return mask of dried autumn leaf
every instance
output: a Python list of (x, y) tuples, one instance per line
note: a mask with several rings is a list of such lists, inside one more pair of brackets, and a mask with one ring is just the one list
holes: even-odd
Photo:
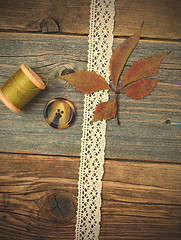
[(105, 102), (99, 103), (95, 110), (94, 115), (92, 122), (93, 123), (100, 120), (108, 120), (115, 117), (117, 110), (117, 104), (116, 97), (115, 95), (114, 99), (107, 102)]
[(122, 88), (126, 86), (126, 85), (130, 83), (144, 78), (149, 77), (156, 75), (159, 67), (163, 58), (169, 54), (169, 52), (166, 53), (147, 58), (138, 60), (138, 61), (131, 66), (125, 74), (123, 79)]
[(102, 76), (94, 72), (88, 71), (82, 71), (78, 72), (70, 74), (63, 76), (60, 77), (72, 84), (75, 88), (84, 94), (90, 94), (94, 92), (106, 89), (108, 89), (112, 90), (108, 84)]
[(110, 60), (110, 64), (109, 69), (110, 69), (111, 77), (116, 87), (117, 87), (118, 83), (118, 80), (121, 73), (128, 58), (131, 53), (135, 47), (138, 42), (140, 38), (143, 22), (142, 24), (138, 31), (132, 36), (127, 39), (121, 44), (119, 45), (113, 53)]
[(161, 80), (155, 79), (141, 79), (143, 80), (139, 80), (131, 84), (124, 92), (126, 95), (134, 99), (142, 99), (148, 95), (154, 88), (158, 83)]

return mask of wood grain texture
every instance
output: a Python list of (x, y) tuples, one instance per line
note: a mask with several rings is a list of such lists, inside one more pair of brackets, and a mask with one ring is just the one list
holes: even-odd
[[(79, 158), (71, 158), (54, 156), (11, 154), (0, 154), (0, 230), (1, 240), (8, 239), (70, 239), (74, 239), (74, 228), (76, 219), (77, 187), (79, 162)], [(180, 192), (181, 188), (180, 174), (181, 168), (181, 164), (169, 164), (115, 160), (106, 159), (105, 164), (105, 172), (103, 180), (102, 203), (102, 214), (100, 239), (146, 239), (167, 239), (169, 240), (180, 239), (181, 235), (181, 196)]]
[[(1, 0), (0, 17), (0, 29), (27, 31), (40, 31), (44, 32), (59, 31), (63, 33), (84, 34), (88, 34), (89, 30), (90, 0), (41, 0), (43, 1), (33, 0), (28, 1), (22, 0)], [(181, 17), (180, 13), (181, 9), (181, 4), (179, 0), (159, 0), (161, 1), (153, 0), (115, 0), (116, 9), (115, 26), (114, 34), (118, 36), (127, 36), (133, 34), (140, 25), (143, 20), (145, 23), (142, 35), (144, 37), (166, 39), (181, 39), (181, 31), (180, 27)], [(51, 21), (55, 19), (55, 22)]]
[[(0, 86), (18, 69), (21, 63), (26, 63), (28, 66), (33, 68), (36, 72), (48, 77), (48, 85), (46, 90), (37, 95), (31, 102), (24, 107), (20, 114), (15, 115), (6, 107), (0, 102), (0, 152), (6, 152), (35, 153), (54, 154), (72, 156), (79, 156), (82, 131), (84, 96), (63, 80), (57, 77), (64, 69), (69, 68), (76, 70), (74, 71), (86, 70), (87, 62), (87, 50), (88, 48), (87, 37), (77, 37), (49, 35), (17, 34), (10, 34), (6, 33), (0, 35), (0, 43), (3, 47), (0, 51), (1, 64), (0, 65)], [(125, 95), (120, 95), (119, 104), (119, 114), (121, 122), (121, 126), (117, 126), (115, 118), (107, 123), (107, 134), (106, 157), (110, 158), (135, 159), (167, 161), (180, 161), (180, 112), (180, 92), (181, 88), (180, 83), (181, 67), (180, 58), (181, 48), (179, 43), (141, 41), (138, 45), (128, 61), (126, 69), (134, 62), (143, 57), (147, 57), (169, 51), (173, 51), (163, 61), (158, 72), (157, 78), (162, 80), (153, 91), (151, 95), (142, 100), (135, 100), (131, 99)], [(74, 122), (69, 128), (62, 130), (53, 129), (46, 123), (43, 117), (43, 110), (47, 102), (51, 99), (56, 97), (63, 97), (72, 101), (76, 109), (76, 117)], [(114, 43), (114, 48), (122, 41), (117, 38)]]
[[(0, 240), (7, 240), (74, 239), (77, 203), (77, 190), (80, 147), (82, 131), (84, 96), (63, 80), (56, 77), (63, 72), (86, 70), (87, 62), (88, 39), (85, 35), (89, 33), (90, 0), (35, 0), (31, 1), (19, 0), (0, 0), (0, 86), (17, 70), (21, 63), (25, 63), (39, 74), (48, 78), (48, 86), (29, 103), (23, 109), (19, 115), (15, 115), (0, 102), (0, 152), (11, 152), (11, 154), (5, 153), (0, 153)], [(181, 38), (180, 20), (181, 2), (177, 0), (134, 0), (116, 0), (115, 36), (128, 36), (134, 33), (142, 21), (145, 21), (142, 38), (159, 39), (159, 41), (140, 41), (127, 64), (126, 69), (139, 59), (169, 51), (173, 51), (164, 60), (159, 70), (157, 77), (162, 80), (150, 95), (143, 100), (136, 101), (129, 98), (125, 95), (120, 96), (119, 103), (119, 115), (122, 125), (117, 127), (115, 118), (107, 123), (105, 173), (103, 179), (102, 204), (101, 214), (102, 214), (100, 239), (110, 240), (114, 239), (175, 240), (181, 239), (181, 181), (180, 177), (181, 167), (180, 161), (181, 117), (180, 103), (181, 47), (179, 42)], [(76, 119), (69, 129), (57, 130), (48, 126), (43, 117), (43, 108), (50, 98), (63, 97), (72, 101), (76, 109)], [(20, 32), (29, 32), (29, 34), (16, 34), (2, 33), (3, 31)], [(124, 39), (116, 38), (114, 42), (114, 48)], [(33, 32), (40, 33), (49, 33), (56, 32), (56, 35), (32, 34)], [(179, 41), (165, 41), (166, 39)]]

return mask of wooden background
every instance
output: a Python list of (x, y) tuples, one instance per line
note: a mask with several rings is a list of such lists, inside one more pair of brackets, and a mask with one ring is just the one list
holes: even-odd
[[(0, 239), (74, 239), (74, 229), (76, 221), (77, 188), (81, 137), (82, 133), (83, 112), (84, 96), (63, 80), (57, 76), (70, 69), (75, 71), (86, 70), (87, 60), (89, 21), (90, 0), (29, 0), (0, 0), (0, 87), (24, 62), (38, 73), (47, 77), (49, 83), (46, 90), (37, 95), (31, 102), (24, 107), (20, 114), (15, 115), (0, 102)], [(116, 0), (116, 11), (114, 35), (114, 48), (126, 38), (134, 33), (142, 21), (145, 21), (141, 40), (132, 54), (127, 63), (126, 69), (139, 59), (168, 51), (172, 51), (164, 60), (159, 69), (157, 77), (162, 80), (148, 97), (143, 100), (133, 100), (124, 95), (120, 96), (120, 102), (119, 114), (122, 126), (117, 126), (115, 118), (107, 123), (105, 174), (103, 178), (102, 205), (102, 214), (100, 238), (109, 240), (116, 239), (181, 239), (181, 159), (180, 155), (181, 117), (180, 85), (181, 67), (181, 36), (180, 21), (181, 5), (179, 0), (134, 0)], [(43, 110), (46, 103), (53, 97), (64, 97), (72, 101), (76, 108), (76, 117), (74, 123), (69, 128), (62, 130), (53, 129), (46, 124), (43, 117)]]

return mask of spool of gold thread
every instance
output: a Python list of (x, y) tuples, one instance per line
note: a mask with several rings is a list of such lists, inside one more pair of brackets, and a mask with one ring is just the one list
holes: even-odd
[(42, 90), (45, 89), (45, 85), (41, 78), (30, 68), (24, 64), (22, 64), (18, 70), (4, 83), (0, 89), (0, 98), (1, 100), (11, 111), (15, 113), (19, 113), (21, 108), (29, 102), (36, 95)]

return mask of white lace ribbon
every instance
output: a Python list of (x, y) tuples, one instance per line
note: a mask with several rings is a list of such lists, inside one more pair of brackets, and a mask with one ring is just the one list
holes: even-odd
[[(101, 211), (100, 213), (101, 201), (102, 178), (104, 171), (103, 164), (104, 166), (106, 123), (106, 121), (101, 121), (91, 124), (93, 117), (94, 111), (98, 103), (108, 101), (108, 90), (103, 90), (89, 95), (85, 95), (84, 112), (83, 130), (81, 146), (81, 159), (79, 171), (78, 194), (77, 219), (76, 225), (75, 238), (77, 240), (94, 240), (98, 239), (100, 229)], [(109, 61), (112, 53), (113, 33), (115, 9), (114, 4), (115, 0), (91, 0), (90, 23), (89, 44), (88, 61), (88, 70), (96, 72), (105, 78), (109, 84)]]

